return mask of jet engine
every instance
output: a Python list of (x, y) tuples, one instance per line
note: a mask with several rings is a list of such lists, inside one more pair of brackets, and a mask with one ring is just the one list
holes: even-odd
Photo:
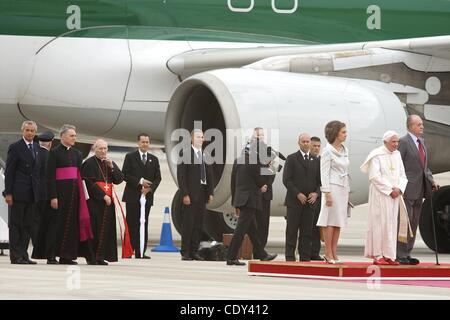
[[(338, 120), (347, 123), (348, 135), (347, 145), (350, 151), (351, 200), (357, 204), (367, 202), (368, 184), (367, 176), (360, 172), (359, 168), (370, 150), (381, 144), (383, 133), (390, 128), (402, 134), (406, 132), (406, 112), (403, 104), (396, 95), (377, 81), (351, 79), (327, 76), (245, 69), (220, 69), (197, 74), (183, 81), (174, 93), (170, 101), (166, 116), (165, 144), (171, 172), (176, 181), (177, 152), (181, 139), (175, 133), (177, 129), (186, 129), (186, 133), (199, 125), (205, 133), (206, 148), (213, 146), (218, 156), (214, 165), (215, 189), (214, 201), (207, 206), (208, 212), (204, 220), (204, 229), (209, 236), (220, 241), (223, 233), (230, 232), (236, 222), (230, 202), (231, 190), (230, 185), (232, 164), (250, 137), (255, 127), (265, 128), (267, 143), (285, 156), (298, 150), (297, 140), (300, 133), (305, 132), (321, 138), (323, 146), (326, 142), (324, 135), (324, 127), (329, 121)], [(284, 201), (286, 190), (282, 182), (282, 172), (277, 174), (273, 187), (274, 197), (271, 207), (271, 215), (281, 216), (285, 215)], [(180, 230), (181, 221), (180, 216), (181, 201), (177, 192), (172, 202), (172, 215), (175, 227)], [(213, 134), (207, 134), (212, 129)], [(222, 134), (217, 138), (217, 132)]]

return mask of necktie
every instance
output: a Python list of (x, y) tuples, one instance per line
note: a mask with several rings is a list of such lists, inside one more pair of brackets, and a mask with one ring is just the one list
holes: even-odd
[(306, 153), (304, 156), (305, 161), (308, 161), (308, 156)]
[(33, 159), (35, 159), (35, 154), (33, 150), (33, 146), (31, 142), (30, 144), (28, 144), (29, 149), (32, 155)]
[(146, 162), (146, 154), (144, 154), (146, 153), (142, 154), (142, 162), (145, 166)]
[(424, 168), (425, 166), (425, 152), (422, 144), (420, 140), (421, 139), (417, 139), (419, 150), (421, 161), (421, 162), (423, 166)]
[(197, 154), (198, 158), (200, 161), (200, 166), (201, 182), (205, 183), (206, 181), (206, 174), (205, 165), (203, 161), (201, 151), (198, 151)]

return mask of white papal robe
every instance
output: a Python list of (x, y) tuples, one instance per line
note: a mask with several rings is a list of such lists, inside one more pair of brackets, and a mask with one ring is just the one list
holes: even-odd
[(361, 170), (369, 174), (370, 187), (369, 188), (369, 205), (368, 222), (365, 246), (365, 256), (369, 258), (377, 258), (384, 257), (392, 260), (396, 260), (397, 232), (398, 220), (400, 201), (400, 197), (394, 199), (390, 196), (393, 187), (399, 188), (403, 193), (406, 187), (408, 181), (405, 172), (401, 156), (398, 150), (391, 152), (384, 146), (375, 149), (370, 153), (365, 162), (361, 167)]

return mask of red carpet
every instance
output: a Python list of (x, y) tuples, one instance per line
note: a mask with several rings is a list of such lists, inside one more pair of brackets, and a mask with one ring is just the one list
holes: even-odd
[(296, 262), (274, 261), (267, 262), (257, 261), (250, 261), (248, 265), (248, 271), (249, 275), (263, 276), (290, 277), (317, 279), (344, 280), (373, 280), (377, 279), (381, 280), (386, 284), (400, 281), (401, 284), (409, 284), (404, 281), (408, 281), (413, 285), (427, 285), (426, 281), (431, 282), (440, 287), (450, 287), (450, 264), (447, 263), (437, 266), (433, 263), (422, 263), (418, 265), (380, 266), (365, 262), (348, 262), (343, 264), (337, 265), (326, 264), (325, 262)]

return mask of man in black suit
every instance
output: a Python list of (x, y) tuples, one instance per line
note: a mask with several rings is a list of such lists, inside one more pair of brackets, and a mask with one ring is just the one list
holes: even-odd
[(262, 194), (267, 191), (267, 183), (269, 180), (269, 175), (261, 173), (273, 158), (269, 156), (262, 156), (263, 152), (267, 151), (267, 147), (261, 140), (254, 140), (235, 163), (233, 167), (231, 186), (232, 194), (232, 204), (236, 209), (236, 213), (239, 217), (238, 222), (229, 247), (227, 257), (226, 265), (246, 265), (237, 259), (237, 255), (245, 234), (248, 233), (254, 249), (254, 255), (261, 260), (266, 261), (273, 260), (277, 254), (268, 254), (262, 245), (257, 232), (256, 219), (256, 215), (262, 213)]
[[(276, 175), (276, 171), (274, 169), (273, 174), (267, 175), (266, 186), (267, 184), (267, 190), (262, 193), (262, 211), (255, 214), (256, 220), (257, 232), (263, 248), (266, 246), (268, 238), (270, 219), (270, 209), (271, 201), (273, 198), (273, 193), (272, 186)], [(265, 136), (264, 133), (264, 129), (260, 127), (255, 127), (253, 135), (253, 141), (264, 141)], [(258, 258), (254, 248), (253, 254), (254, 258)]]
[(206, 213), (206, 203), (210, 203), (213, 199), (214, 189), (214, 184), (212, 168), (210, 163), (208, 163), (207, 158), (202, 148), (204, 140), (203, 132), (199, 129), (194, 129), (191, 133), (191, 146), (182, 155), (182, 160), (177, 166), (177, 179), (182, 199), (182, 214), (183, 216), (181, 238), (182, 243), (181, 250), (182, 260), (205, 260), (198, 254), (198, 250), (203, 224), (203, 217)]
[(38, 201), (37, 205), (38, 207), (38, 213), (36, 221), (34, 223), (34, 229), (32, 238), (33, 244), (33, 249), (32, 258), (37, 259), (47, 259), (47, 264), (59, 264), (55, 257), (56, 255), (56, 249), (55, 242), (49, 238), (49, 228), (55, 215), (50, 206), (50, 199), (48, 190), (47, 169), (46, 171), (48, 155), (51, 149), (54, 138), (54, 134), (50, 130), (39, 135), (38, 138), (40, 147), (39, 151), (40, 155), (39, 176)]
[(21, 139), (9, 147), (6, 164), (5, 177), (5, 188), (3, 195), (7, 204), (11, 207), (9, 219), (9, 231), (10, 259), (12, 264), (36, 264), (36, 262), (30, 260), (27, 251), (32, 231), (33, 218), (37, 209), (36, 206), (38, 187), (38, 174), (37, 170), (39, 162), (39, 144), (33, 141), (38, 127), (34, 121), (24, 121), (21, 128), (23, 135)]
[(319, 159), (309, 156), (310, 138), (309, 134), (304, 133), (299, 136), (298, 142), (300, 150), (288, 156), (285, 165), (283, 173), (283, 183), (287, 189), (285, 204), (287, 208), (286, 242), (285, 249), (285, 253), (286, 261), (296, 261), (295, 252), (298, 238), (298, 249), (300, 261), (309, 261), (313, 258), (317, 258), (311, 256), (312, 242), (312, 235), (314, 216), (321, 184), (320, 171), (320, 164)]
[[(126, 218), (129, 229), (131, 244), (135, 253), (135, 258), (151, 259), (145, 254), (148, 238), (148, 218), (150, 210), (154, 200), (154, 194), (161, 181), (161, 173), (158, 158), (148, 152), (150, 145), (150, 139), (149, 135), (145, 133), (138, 134), (138, 150), (130, 153), (126, 154), (122, 170), (126, 184), (123, 196), (122, 201), (126, 203)], [(142, 194), (146, 194), (145, 215), (145, 239), (143, 251), (143, 255), (141, 257), (140, 238), (140, 199)]]
[[(321, 244), (320, 227), (317, 226), (317, 223), (320, 212), (321, 204), (321, 191), (317, 194), (319, 195), (316, 201), (317, 203), (316, 208), (314, 213), (314, 217), (312, 235), (312, 243), (311, 260), (324, 261), (324, 260), (320, 255)], [(321, 141), (319, 137), (313, 136), (311, 137), (310, 152), (310, 156), (317, 158), (320, 164)], [(319, 173), (320, 171), (320, 165), (319, 167)]]

